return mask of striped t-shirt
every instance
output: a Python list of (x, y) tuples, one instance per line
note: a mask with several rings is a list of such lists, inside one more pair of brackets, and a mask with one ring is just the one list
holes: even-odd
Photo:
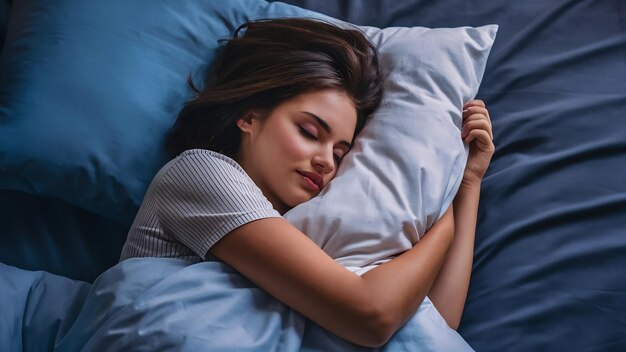
[(195, 149), (185, 151), (165, 165), (157, 174), (150, 185), (130, 230), (125, 244), (122, 250), (120, 261), (134, 257), (158, 257), (179, 258), (194, 262), (198, 262), (213, 258), (207, 251), (224, 236), (238, 227), (255, 220), (270, 217), (281, 217), (238, 163), (224, 155), (209, 150)]

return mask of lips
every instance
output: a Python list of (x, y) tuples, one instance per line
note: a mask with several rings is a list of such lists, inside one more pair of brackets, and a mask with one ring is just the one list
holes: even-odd
[(305, 177), (309, 179), (320, 189), (322, 189), (324, 184), (322, 176), (316, 173), (312, 172), (302, 171), (298, 171), (298, 173)]

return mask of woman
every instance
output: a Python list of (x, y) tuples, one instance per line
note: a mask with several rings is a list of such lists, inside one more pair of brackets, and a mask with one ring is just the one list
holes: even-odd
[(169, 147), (175, 158), (162, 168), (153, 181), (130, 231), (120, 259), (145, 256), (174, 257), (191, 261), (220, 260), (227, 263), (276, 298), (332, 332), (354, 343), (366, 346), (381, 346), (415, 312), (427, 294), (451, 326), (458, 326), (469, 282), (480, 184), (494, 150), (488, 113), (480, 100), (465, 105), (463, 139), (471, 145), (470, 157), (461, 188), (454, 204), (413, 248), (359, 277), (338, 264), (303, 234), (280, 216), (289, 209), (316, 196), (335, 175), (337, 168), (369, 116), (380, 103), (382, 92), (381, 80), (375, 48), (359, 30), (344, 29), (316, 20), (282, 19), (250, 22), (240, 27), (225, 47), (214, 67), (212, 79), (201, 92), (182, 109), (169, 140)]

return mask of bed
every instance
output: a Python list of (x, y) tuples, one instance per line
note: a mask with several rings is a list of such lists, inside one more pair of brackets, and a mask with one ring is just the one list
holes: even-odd
[[(404, 26), (445, 27), (480, 26), (493, 23), (500, 25), (477, 97), (485, 101), (492, 117), (496, 152), (483, 183), (476, 238), (475, 259), (467, 302), (458, 333), (476, 351), (626, 351), (626, 283), (621, 270), (626, 266), (626, 115), (626, 3), (619, 0), (595, 1), (573, 0), (512, 2), (508, 1), (418, 1), (350, 0), (331, 2), (289, 0), (285, 2), (359, 25), (380, 27)], [(57, 292), (40, 298), (39, 305), (56, 305), (47, 317), (36, 316), (34, 311), (27, 310), (28, 319), (6, 315), (0, 325), (0, 340), (4, 343), (18, 336), (6, 349), (34, 350), (59, 343), (82, 320), (79, 315), (92, 283), (113, 279), (102, 274), (117, 263), (134, 212), (126, 210), (124, 218), (43, 193), (36, 187), (4, 183), (0, 193), (0, 257), (4, 297), (0, 299), (3, 312), (26, 302), (18, 300), (8, 301), (6, 292)], [(16, 1), (2, 0), (0, 7), (0, 45), (4, 46), (6, 30), (14, 23), (33, 20), (26, 16), (16, 17)], [(388, 349), (420, 350), (419, 340), (397, 341)], [(102, 16), (123, 16), (102, 6)], [(77, 346), (66, 342), (56, 348), (70, 351)], [(11, 156), (4, 150), (0, 150), (0, 160)], [(37, 331), (39, 326), (55, 327), (45, 331)], [(188, 278), (199, 274), (188, 270)], [(29, 340), (28, 336), (38, 336), (38, 341)]]

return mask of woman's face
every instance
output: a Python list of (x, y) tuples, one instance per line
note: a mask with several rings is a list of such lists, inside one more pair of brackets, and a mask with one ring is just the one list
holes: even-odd
[(339, 163), (348, 151), (353, 138), (357, 119), (356, 109), (352, 101), (344, 92), (328, 89), (299, 95), (278, 105), (268, 116), (256, 116), (252, 114), (240, 119), (237, 123), (242, 132), (242, 142), (238, 161), (272, 204), (281, 214), (293, 207), (310, 199), (318, 194), (321, 190), (335, 175)]

